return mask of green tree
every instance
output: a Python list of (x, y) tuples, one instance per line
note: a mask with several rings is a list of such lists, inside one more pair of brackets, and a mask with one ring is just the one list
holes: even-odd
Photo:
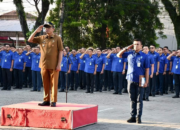
[(169, 15), (171, 20), (172, 20), (172, 22), (174, 26), (174, 30), (177, 42), (178, 48), (180, 48), (180, 0), (161, 0), (165, 7), (165, 8)]
[[(146, 45), (152, 44), (156, 45), (156, 41), (158, 37), (156, 35), (156, 30), (158, 30), (160, 37), (165, 38), (162, 31), (163, 25), (159, 20), (158, 15), (160, 12), (158, 8), (158, 2), (154, 2), (152, 3), (148, 0), (99, 0), (94, 1), (84, 0), (73, 1), (71, 0), (65, 0), (65, 12), (63, 28), (64, 43), (69, 45), (74, 48), (93, 46), (94, 47), (99, 47), (103, 49), (108, 47), (123, 46), (130, 44), (135, 37), (141, 38)], [(60, 18), (59, 13), (59, 6), (57, 3), (56, 9), (52, 10), (50, 16), (47, 18), (52, 21), (59, 26), (59, 19), (54, 20), (54, 18)], [(62, 0), (58, 0), (59, 3)]]

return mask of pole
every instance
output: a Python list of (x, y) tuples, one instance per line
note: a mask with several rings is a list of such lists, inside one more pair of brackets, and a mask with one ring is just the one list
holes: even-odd
[(60, 22), (59, 20), (60, 24), (60, 35), (63, 41), (63, 28), (62, 30), (64, 19), (64, 6), (65, 2), (64, 4), (65, 0), (62, 0), (60, 7), (61, 9), (60, 18)]
[[(43, 0), (42, 1), (42, 23), (41, 21), (42, 25), (44, 24), (43, 11), (44, 9), (43, 4)], [(43, 35), (43, 29), (42, 27), (41, 35)]]

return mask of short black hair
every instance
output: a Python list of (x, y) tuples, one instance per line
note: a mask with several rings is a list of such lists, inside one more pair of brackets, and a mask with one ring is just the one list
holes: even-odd
[(99, 48), (95, 49), (98, 50), (103, 51)]
[(149, 45), (155, 47), (155, 45), (151, 44), (153, 45)]
[(164, 48), (168, 49), (168, 46), (164, 46)]
[(90, 49), (87, 50), (91, 50), (93, 53), (93, 49), (90, 48)]
[(163, 48), (161, 47), (158, 48), (163, 50)]
[(132, 41), (137, 41), (141, 43), (142, 45), (142, 41), (140, 39), (136, 38)]

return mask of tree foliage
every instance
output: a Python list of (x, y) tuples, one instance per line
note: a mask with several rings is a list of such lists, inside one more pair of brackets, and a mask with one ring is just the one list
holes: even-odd
[[(158, 37), (155, 35), (157, 30), (161, 38), (166, 38), (162, 31), (164, 25), (160, 21), (158, 17), (157, 17), (160, 12), (158, 8), (158, 2), (151, 3), (150, 0), (127, 0), (129, 1), (123, 0), (78, 0), (74, 1), (70, 0), (65, 0), (65, 14), (63, 28), (63, 32), (64, 44), (68, 45), (74, 48), (84, 47), (88, 47), (90, 46), (104, 48), (119, 46), (123, 46), (131, 44), (134, 38), (141, 38), (145, 45), (153, 44), (156, 45), (156, 41)], [(48, 18), (48, 20), (53, 22), (59, 29), (59, 17), (60, 19), (59, 12), (60, 8), (59, 7), (61, 0), (57, 0), (56, 7), (54, 10), (50, 11), (50, 15)]]

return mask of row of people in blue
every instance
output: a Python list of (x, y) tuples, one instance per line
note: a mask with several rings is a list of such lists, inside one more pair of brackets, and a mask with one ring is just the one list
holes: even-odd
[[(11, 45), (5, 45), (2, 49), (1, 47), (0, 56), (0, 65), (1, 69), (0, 70), (1, 82), (1, 86), (3, 86), (2, 90), (11, 90), (11, 86), (15, 86), (14, 89), (22, 89), (24, 83), (24, 87), (28, 87), (27, 86), (29, 80), (30, 84), (33, 84), (33, 90), (31, 91), (40, 91), (41, 89), (42, 84), (39, 65), (40, 55), (40, 49), (39, 47), (35, 47), (32, 51), (29, 50), (28, 52), (23, 50), (22, 48), (15, 49), (11, 49), (10, 46)], [(30, 72), (29, 70), (30, 68)], [(32, 78), (32, 82), (31, 80)]]
[[(82, 48), (77, 52), (74, 48), (70, 53), (68, 47), (65, 47), (68, 49), (63, 51), (63, 59), (61, 65), (61, 70), (59, 78), (59, 84), (60, 92), (64, 92), (67, 84), (68, 90), (77, 90), (79, 86), (82, 90), (87, 88), (87, 93), (94, 93), (94, 86), (96, 91), (100, 92), (110, 90), (114, 88), (114, 94), (122, 95), (122, 92), (127, 93), (127, 82), (126, 78), (128, 66), (127, 57), (123, 58), (117, 57), (117, 52), (118, 54), (122, 48), (118, 47), (102, 51), (97, 47), (96, 52), (91, 48), (88, 49)], [(16, 85), (15, 89), (16, 88), (22, 88), (24, 83), (26, 88), (28, 81), (32, 82), (33, 90), (31, 91), (40, 91), (42, 85), (41, 81), (41, 77), (39, 65), (40, 55), (40, 51), (39, 47), (34, 48), (31, 52), (31, 47), (27, 44), (27, 51), (20, 48), (15, 51), (11, 50), (10, 46), (6, 45), (3, 50), (1, 48), (0, 56), (1, 62), (0, 64), (2, 72), (1, 84), (3, 83), (3, 90), (11, 90), (12, 82), (13, 78)], [(142, 51), (147, 54), (150, 62), (149, 73), (149, 87), (145, 88), (144, 96), (144, 100), (149, 101), (149, 96), (168, 94), (168, 90), (173, 93), (174, 92), (173, 85), (173, 80), (177, 79), (175, 75), (180, 67), (175, 66), (174, 59), (178, 60), (177, 57), (174, 53), (177, 51), (170, 52), (168, 47), (160, 48), (156, 49), (154, 45), (151, 45), (150, 48), (148, 46), (144, 46)], [(179, 89), (176, 89), (176, 94), (173, 98), (179, 97)], [(170, 60), (167, 60), (167, 57), (171, 55), (172, 53), (173, 55)], [(128, 50), (129, 53), (133, 50)], [(68, 74), (66, 78), (66, 73)]]

